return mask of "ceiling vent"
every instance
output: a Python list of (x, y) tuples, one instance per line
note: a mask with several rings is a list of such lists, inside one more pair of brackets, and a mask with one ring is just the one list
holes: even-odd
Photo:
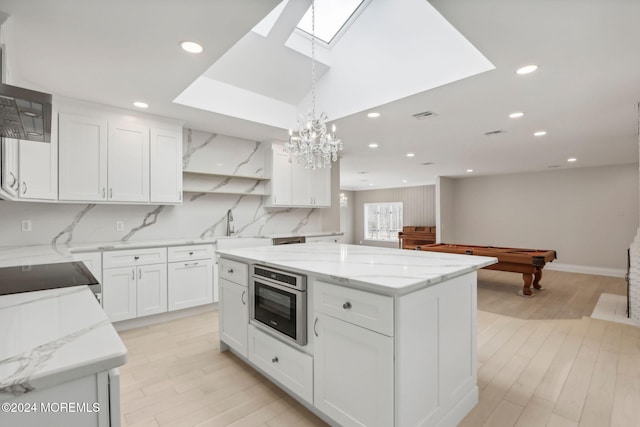
[(496, 130), (492, 131), (486, 132), (483, 134), (487, 136), (492, 136), (505, 133), (505, 131), (503, 130)]
[(421, 163), (421, 165), (428, 166), (428, 165), (432, 165), (434, 163), (432, 162), (423, 162), (425, 163)]
[(429, 111), (425, 111), (425, 112), (418, 113), (413, 115), (413, 117), (419, 120), (421, 120), (435, 116), (437, 115), (433, 112)]

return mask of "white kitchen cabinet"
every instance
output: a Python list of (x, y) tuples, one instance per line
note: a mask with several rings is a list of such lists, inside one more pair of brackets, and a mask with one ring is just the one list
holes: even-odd
[[(50, 387), (36, 390), (16, 396), (6, 402), (20, 408), (32, 409), (12, 412), (8, 411), (0, 411), (0, 425), (15, 427), (50, 426), (54, 425), (69, 427), (120, 427), (120, 386), (119, 373), (116, 368), (111, 370), (85, 376)], [(64, 403), (76, 410), (65, 410)]]
[(329, 207), (331, 195), (330, 169), (322, 169), (314, 170), (308, 169), (294, 160), (289, 163), (289, 156), (280, 145), (273, 144), (269, 157), (264, 160), (270, 173), (271, 179), (267, 185), (267, 196), (265, 204), (268, 207)]
[(168, 307), (169, 311), (191, 307), (206, 304), (213, 302), (213, 259), (201, 259), (187, 262), (171, 262), (168, 264), (169, 278), (169, 303)]
[(160, 203), (181, 203), (183, 190), (182, 185), (183, 181), (182, 160), (182, 132), (178, 130), (169, 130), (154, 128), (150, 128), (150, 201)]
[(317, 335), (314, 341), (314, 406), (344, 426), (388, 427), (394, 425), (394, 397), (393, 393), (394, 381), (394, 370), (393, 359), (394, 355), (393, 338), (317, 312), (314, 330)]
[(150, 201), (149, 188), (150, 184), (149, 165), (150, 160), (149, 149), (149, 128), (135, 123), (111, 121), (108, 124), (108, 178), (109, 182), (108, 195), (109, 200), (136, 202), (146, 202)]
[(271, 160), (272, 164), (271, 169), (271, 179), (267, 185), (267, 192), (270, 193), (267, 204), (271, 206), (290, 206), (292, 203), (292, 184), (291, 169), (292, 165), (289, 161), (289, 156), (280, 149), (274, 147)]
[(59, 199), (73, 201), (106, 201), (108, 185), (107, 178), (107, 120), (101, 117), (87, 116), (60, 112), (59, 117)]
[(214, 294), (218, 294), (214, 290), (214, 246), (209, 244), (168, 247), (168, 310), (170, 311), (207, 304), (214, 302)]
[(17, 198), (20, 184), (18, 168), (18, 140), (10, 138), (1, 138), (2, 145), (1, 148), (1, 159), (2, 173), (1, 177), (2, 181), (2, 189), (11, 197)]
[(166, 264), (155, 264), (136, 267), (136, 275), (137, 279), (136, 286), (137, 293), (136, 298), (137, 306), (136, 317), (138, 317), (166, 312), (168, 299), (167, 284), (167, 269)]
[(313, 405), (313, 357), (290, 346), (257, 329), (252, 325), (248, 326), (248, 359), (258, 367), (273, 378), (309, 403)]
[(53, 200), (57, 199), (57, 170), (55, 157), (57, 153), (57, 146), (54, 139), (51, 143), (23, 140), (19, 140), (18, 164), (19, 180), (20, 182), (18, 196), (21, 200), (27, 199), (32, 200)]
[(112, 322), (120, 321), (167, 311), (167, 248), (146, 248), (104, 252), (103, 257), (103, 278), (102, 289), (103, 309)]
[[(248, 290), (248, 286), (238, 284), (226, 279), (221, 276), (219, 280), (220, 298), (219, 327), (219, 332), (220, 340), (230, 347), (242, 356), (247, 357), (248, 349), (249, 299)], [(224, 266), (220, 265), (221, 272)]]
[(113, 322), (135, 318), (137, 315), (137, 292), (136, 271), (136, 267), (118, 267), (120, 268), (103, 269), (102, 295), (103, 301), (103, 308), (109, 319)]

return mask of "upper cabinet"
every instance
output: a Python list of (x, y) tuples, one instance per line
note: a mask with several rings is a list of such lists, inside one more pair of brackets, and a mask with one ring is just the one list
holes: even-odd
[(3, 138), (2, 140), (1, 185), (2, 189), (0, 193), (2, 197), (12, 200), (21, 200), (48, 201), (57, 199), (57, 145), (53, 137), (51, 143)]
[(87, 201), (92, 202), (180, 204), (182, 200), (182, 129), (180, 125), (141, 118), (105, 111), (92, 110), (79, 112), (77, 107), (59, 113), (59, 144), (60, 180), (59, 201)]
[(331, 171), (328, 167), (314, 170), (305, 168), (294, 161), (289, 162), (289, 156), (281, 145), (273, 144), (266, 154), (267, 171), (271, 178), (267, 185), (267, 195), (265, 206), (270, 207), (331, 207)]
[(84, 116), (66, 113), (59, 113), (59, 138), (61, 142), (59, 148), (59, 200), (72, 201), (107, 201), (107, 120), (103, 118)]

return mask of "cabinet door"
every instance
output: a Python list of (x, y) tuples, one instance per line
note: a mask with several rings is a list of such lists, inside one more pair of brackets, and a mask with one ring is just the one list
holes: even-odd
[(34, 141), (20, 140), (18, 157), (19, 159), (19, 174), (20, 184), (19, 199), (57, 200), (57, 145), (54, 140), (50, 143), (46, 143)]
[(107, 120), (94, 117), (88, 117), (64, 113), (59, 113), (59, 200), (103, 201), (107, 199)]
[(167, 311), (167, 264), (157, 264), (153, 265), (138, 266), (136, 269), (137, 283), (137, 317), (160, 313)]
[(322, 168), (320, 169), (310, 171), (311, 195), (314, 207), (331, 207), (331, 168)]
[(220, 295), (219, 320), (219, 335), (221, 340), (240, 354), (247, 358), (248, 333), (249, 315), (248, 305), (249, 301), (248, 288), (221, 278), (219, 279)]
[(103, 274), (103, 284), (102, 289), (103, 305), (103, 309), (112, 322), (135, 318), (136, 314), (137, 304), (136, 299), (137, 295), (136, 286), (136, 267), (120, 267), (122, 268), (104, 269)]
[(291, 171), (292, 165), (289, 161), (289, 155), (281, 151), (281, 148), (275, 147), (273, 149), (273, 158), (271, 184), (271, 204), (275, 206), (287, 206), (291, 205), (292, 185), (292, 178)]
[(112, 201), (125, 201), (142, 202), (149, 201), (149, 128), (129, 123), (109, 122), (108, 133), (108, 176), (109, 190), (108, 199)]
[(9, 138), (2, 138), (1, 154), (2, 170), (2, 188), (11, 196), (17, 197), (20, 184), (18, 170), (18, 140)]
[(185, 262), (176, 262), (168, 264), (169, 284), (168, 307), (169, 311), (211, 303), (213, 302), (213, 260), (210, 259)]
[(175, 131), (156, 129), (151, 129), (150, 142), (150, 198), (151, 202), (167, 203), (180, 203), (182, 200), (182, 135), (180, 131)]
[(307, 169), (303, 166), (296, 163), (291, 164), (291, 181), (292, 189), (291, 204), (295, 206), (312, 206), (310, 181), (311, 173), (310, 175), (311, 170)]
[(361, 327), (317, 313), (316, 334), (314, 346), (314, 406), (338, 422), (341, 426), (354, 426), (383, 427), (392, 426), (394, 422), (393, 409), (394, 405), (393, 386), (393, 338), (385, 336)]

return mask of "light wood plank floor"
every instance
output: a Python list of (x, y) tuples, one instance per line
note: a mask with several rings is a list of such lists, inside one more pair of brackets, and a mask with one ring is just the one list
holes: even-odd
[[(620, 279), (547, 271), (543, 283), (547, 289), (530, 300), (515, 295), (521, 284), (519, 275), (492, 271), (480, 271), (478, 293), (478, 369), (479, 403), (460, 425), (465, 427), (488, 426), (640, 426), (640, 328), (584, 317), (589, 314), (601, 292), (625, 293), (624, 282)], [(325, 426), (323, 422), (229, 352), (219, 353), (217, 313), (213, 312), (120, 333), (129, 351), (129, 362), (121, 368), (122, 426)]]

